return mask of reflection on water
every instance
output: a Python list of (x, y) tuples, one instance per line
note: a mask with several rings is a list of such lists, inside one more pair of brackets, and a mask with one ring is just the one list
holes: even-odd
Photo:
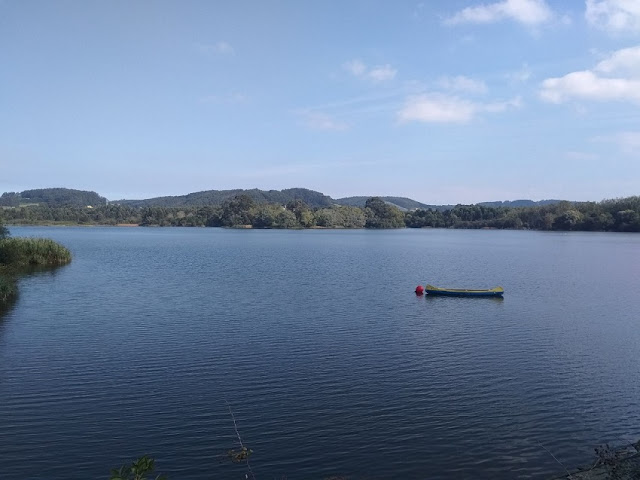
[(9, 313), (13, 308), (18, 300), (19, 293), (17, 293), (17, 294), (11, 297), (6, 301), (8, 302), (0, 303), (0, 332), (2, 328), (2, 321), (3, 317)]
[(491, 301), (500, 303), (504, 301), (504, 296), (467, 296), (459, 295), (461, 296), (447, 295), (424, 295), (425, 301), (437, 301), (441, 300), (456, 301), (465, 301), (469, 300), (491, 302)]
[(46, 276), (55, 277), (58, 270), (68, 265), (45, 266), (37, 265), (30, 265), (16, 270), (17, 269), (5, 269), (2, 273), (5, 277), (16, 280), (16, 294), (8, 299), (8, 301), (4, 303), (0, 303), (0, 319), (10, 312), (17, 302), (19, 297), (20, 283), (22, 278), (33, 276)]

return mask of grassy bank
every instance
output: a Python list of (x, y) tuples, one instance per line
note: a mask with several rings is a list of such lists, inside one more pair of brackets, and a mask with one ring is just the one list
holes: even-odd
[(35, 267), (54, 267), (66, 264), (71, 261), (71, 254), (69, 250), (50, 239), (28, 238), (0, 238), (0, 309), (8, 305), (17, 295), (17, 276), (29, 269)]

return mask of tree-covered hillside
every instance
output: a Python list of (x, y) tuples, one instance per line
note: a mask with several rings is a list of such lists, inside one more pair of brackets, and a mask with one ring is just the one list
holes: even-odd
[(0, 206), (10, 206), (14, 207), (26, 204), (44, 204), (52, 207), (69, 206), (76, 206), (80, 207), (105, 205), (108, 201), (93, 191), (87, 191), (63, 188), (47, 188), (45, 189), (37, 189), (27, 190), (20, 192), (4, 192), (0, 198)]
[[(383, 196), (384, 197), (377, 197), (387, 203), (395, 206), (401, 209), (407, 210), (431, 208), (438, 208), (435, 206), (428, 205), (405, 197)], [(362, 196), (353, 196), (334, 200), (336, 204), (350, 206), (365, 207), (367, 200), (372, 197)]]
[(523, 200), (503, 201), (481, 202), (476, 205), (492, 207), (508, 207), (512, 208), (525, 207), (533, 207), (538, 206), (549, 205), (561, 202), (563, 200), (553, 200), (553, 199), (537, 201), (529, 200)]
[(276, 203), (285, 204), (291, 201), (300, 200), (313, 207), (331, 206), (334, 200), (322, 193), (302, 188), (292, 188), (281, 190), (271, 190), (267, 191), (256, 189), (244, 190), (240, 189), (226, 190), (211, 190), (191, 193), (186, 195), (159, 197), (141, 200), (118, 200), (113, 203), (138, 207), (147, 207), (156, 206), (169, 207), (220, 205), (224, 202), (230, 200), (239, 195), (246, 195), (257, 203)]

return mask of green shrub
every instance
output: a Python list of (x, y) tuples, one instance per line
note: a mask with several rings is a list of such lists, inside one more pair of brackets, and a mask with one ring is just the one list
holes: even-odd
[[(118, 469), (112, 469), (111, 472), (110, 480), (146, 480), (148, 479), (147, 475), (154, 473), (154, 464), (155, 462), (153, 458), (147, 456), (143, 456), (132, 463), (125, 465)], [(162, 475), (157, 475), (154, 480), (166, 480), (166, 476)]]

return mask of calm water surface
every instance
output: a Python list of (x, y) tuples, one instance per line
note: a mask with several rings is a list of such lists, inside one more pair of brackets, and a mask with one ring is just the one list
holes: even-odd
[[(156, 457), (158, 470), (175, 479), (244, 478), (245, 468), (226, 461), (224, 453), (238, 444), (227, 402), (232, 406), (243, 441), (254, 451), (250, 462), (257, 479), (322, 479), (336, 474), (355, 479), (480, 479), (543, 478), (562, 469), (542, 446), (568, 466), (589, 463), (593, 446), (605, 442), (622, 444), (640, 439), (640, 235), (623, 234), (424, 230), (378, 231), (246, 231), (215, 229), (11, 228), (13, 236), (45, 236), (59, 241), (72, 251), (74, 262), (51, 273), (32, 274), (20, 281), (20, 298), (0, 322), (0, 478), (5, 479), (106, 479), (110, 469), (145, 453)], [(415, 297), (414, 286), (427, 283), (466, 288), (505, 287), (505, 300)]]

